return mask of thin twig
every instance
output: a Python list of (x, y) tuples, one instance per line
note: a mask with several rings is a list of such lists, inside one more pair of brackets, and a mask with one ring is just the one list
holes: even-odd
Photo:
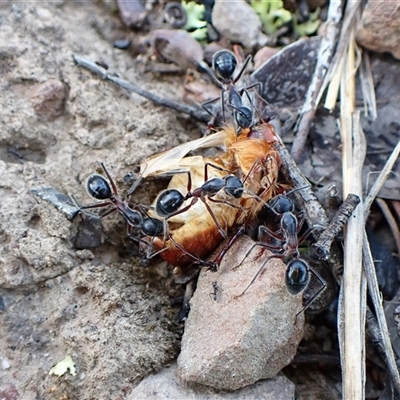
[(394, 217), (390, 210), (389, 206), (387, 204), (384, 200), (380, 198), (376, 198), (376, 202), (380, 208), (386, 220), (393, 235), (397, 249), (397, 254), (399, 254), (400, 256), (400, 231), (397, 222)]
[[(311, 189), (311, 186), (309, 182), (302, 174), (297, 165), (284, 145), (280, 145), (278, 149), (282, 162), (281, 171), (287, 180), (292, 183), (294, 188), (303, 188), (303, 189), (295, 192), (296, 199), (298, 199), (305, 212), (306, 221), (309, 226), (314, 226), (319, 225), (324, 227), (328, 225), (329, 221), (325, 211), (320, 204)], [(314, 233), (318, 236), (317, 232)]]
[(325, 260), (329, 259), (330, 253), (330, 248), (333, 241), (337, 236), (347, 222), (350, 216), (354, 210), (360, 202), (360, 199), (357, 195), (350, 193), (340, 207), (328, 226), (321, 234), (317, 242), (313, 246), (314, 250), (314, 254), (317, 258)]
[(381, 298), (373, 260), (366, 232), (364, 229), (363, 240), (363, 260), (364, 270), (366, 274), (368, 283), (368, 290), (374, 305), (375, 311), (379, 325), (386, 357), (385, 361), (387, 365), (395, 388), (400, 396), (400, 377), (391, 343)]
[(378, 194), (378, 193), (385, 182), (392, 169), (394, 164), (399, 156), (400, 150), (400, 139), (399, 141), (386, 163), (368, 194), (365, 199), (364, 204), (364, 216), (366, 220), (368, 217), (372, 203)]
[(194, 107), (165, 98), (141, 88), (127, 81), (107, 72), (104, 68), (84, 58), (77, 55), (73, 55), (73, 58), (77, 65), (87, 69), (103, 78), (103, 79), (108, 80), (125, 89), (149, 100), (158, 105), (170, 108), (179, 112), (187, 114), (199, 121), (204, 122), (208, 122), (210, 118), (208, 114), (200, 107)]
[(306, 142), (310, 126), (315, 114), (318, 103), (317, 100), (320, 96), (321, 89), (324, 90), (323, 83), (325, 76), (328, 70), (337, 39), (339, 30), (339, 24), (341, 20), (342, 12), (342, 1), (330, 1), (329, 6), (325, 34), (322, 38), (317, 57), (317, 62), (311, 83), (307, 92), (306, 99), (300, 114), (300, 118), (297, 133), (292, 146), (291, 154), (295, 161), (299, 161), (301, 155)]

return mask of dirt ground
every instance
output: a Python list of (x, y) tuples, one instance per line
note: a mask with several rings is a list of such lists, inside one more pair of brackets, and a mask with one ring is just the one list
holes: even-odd
[[(136, 247), (124, 241), (126, 230), (124, 223), (118, 216), (104, 220), (103, 245), (91, 251), (74, 249), (72, 240), (76, 233), (78, 221), (71, 222), (51, 205), (32, 195), (31, 190), (43, 187), (51, 187), (65, 194), (74, 194), (82, 204), (92, 203), (83, 186), (87, 176), (99, 170), (99, 160), (105, 163), (121, 191), (130, 187), (123, 184), (123, 176), (135, 170), (140, 160), (164, 148), (173, 146), (196, 137), (172, 111), (158, 107), (136, 96), (130, 97), (127, 93), (77, 67), (72, 60), (72, 53), (107, 62), (111, 69), (120, 71), (128, 79), (166, 96), (180, 96), (176, 89), (183, 87), (179, 80), (157, 83), (153, 76), (144, 74), (140, 59), (134, 60), (129, 52), (112, 48), (112, 43), (126, 34), (116, 12), (114, 2), (70, 2), (66, 1), (20, 2), (3, 1), (0, 5), (0, 83), (1, 87), (0, 150), (1, 192), (0, 227), (0, 397), (6, 399), (76, 399), (123, 398), (142, 377), (168, 364), (178, 356), (182, 324), (175, 322), (178, 309), (171, 306), (171, 297), (181, 294), (170, 282), (170, 272), (164, 264), (147, 267), (131, 264)], [(49, 375), (50, 369), (68, 355), (72, 356), (78, 374), (74, 377), (68, 372), (60, 377)], [(144, 190), (137, 194), (137, 200), (145, 202), (151, 194)]]

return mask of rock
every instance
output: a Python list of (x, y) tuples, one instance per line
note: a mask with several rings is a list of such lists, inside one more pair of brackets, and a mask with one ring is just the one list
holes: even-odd
[(185, 326), (180, 355), (178, 359), (178, 375), (183, 381), (194, 382), (224, 390), (235, 390), (263, 379), (274, 377), (284, 367), (290, 363), (296, 352), (297, 346), (303, 335), (304, 317), (302, 313), (296, 320), (296, 314), (302, 309), (302, 295), (290, 296), (285, 285), (285, 265), (280, 259), (272, 259), (264, 270), (243, 296), (237, 298), (246, 288), (266, 258), (267, 251), (260, 255), (260, 248), (255, 248), (243, 265), (235, 269), (253, 243), (248, 237), (242, 237), (234, 245), (225, 257), (217, 274), (203, 270), (200, 275), (196, 291), (191, 301), (191, 310)]
[(384, 2), (377, 0), (369, 0), (363, 11), (360, 28), (358, 30), (356, 37), (359, 44), (373, 51), (381, 52), (391, 52), (395, 58), (400, 59), (400, 4), (398, 1)]
[(167, 60), (173, 62), (183, 68), (190, 68), (197, 69), (199, 63), (201, 63), (203, 59), (203, 51), (201, 46), (186, 30), (172, 30), (160, 29), (154, 31), (152, 34), (152, 45), (157, 55), (161, 56)]
[(39, 84), (34, 90), (31, 96), (31, 102), (36, 113), (50, 121), (58, 117), (64, 113), (65, 103), (68, 95), (68, 91), (65, 85), (61, 82), (55, 79), (51, 79)]
[(252, 49), (256, 46), (264, 46), (268, 41), (268, 37), (261, 32), (262, 24), (257, 14), (253, 8), (243, 0), (238, 0), (233, 2), (229, 2), (222, 0), (216, 0), (212, 14), (212, 20), (215, 27), (221, 34), (224, 37), (235, 43), (240, 43), (246, 48)]
[(120, 12), (121, 19), (124, 24), (130, 28), (137, 29), (141, 29), (145, 23), (147, 19), (147, 11), (140, 1), (129, 1), (117, 0), (118, 7)]
[(149, 376), (142, 381), (130, 394), (126, 400), (142, 399), (140, 400), (161, 399), (181, 399), (204, 400), (210, 399), (233, 400), (257, 399), (270, 400), (286, 400), (294, 398), (294, 391), (295, 387), (293, 383), (283, 375), (279, 375), (272, 379), (264, 380), (252, 385), (234, 392), (218, 392), (214, 389), (202, 386), (190, 387), (183, 385), (179, 381), (176, 376), (177, 365), (175, 364), (169, 368), (161, 371), (157, 374)]

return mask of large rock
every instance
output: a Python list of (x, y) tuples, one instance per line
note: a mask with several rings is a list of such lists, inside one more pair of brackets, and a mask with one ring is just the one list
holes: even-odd
[(220, 392), (208, 387), (197, 385), (193, 387), (181, 384), (176, 376), (177, 365), (175, 364), (169, 368), (165, 369), (154, 375), (151, 375), (144, 379), (130, 394), (126, 400), (181, 399), (204, 400), (216, 399), (223, 400), (238, 400), (253, 399), (274, 400), (285, 400), (294, 399), (295, 391), (295, 386), (291, 381), (281, 374), (272, 379), (264, 380), (252, 385), (234, 392)]
[(378, 0), (369, 0), (363, 12), (362, 17), (361, 25), (357, 33), (357, 41), (363, 46), (371, 50), (378, 52), (391, 52), (395, 58), (400, 59), (400, 1), (391, 1), (385, 2)]
[(247, 3), (243, 0), (238, 0), (231, 2), (223, 0), (216, 0), (212, 14), (212, 20), (214, 25), (221, 34), (224, 37), (235, 43), (240, 43), (245, 47), (251, 49), (256, 46), (263, 46), (268, 42), (268, 37), (261, 32), (262, 24), (255, 10)]
[[(243, 258), (253, 242), (248, 237), (242, 237), (227, 254), (218, 272), (202, 271), (196, 291), (191, 301), (191, 309), (184, 331), (181, 353), (178, 359), (178, 374), (181, 379), (188, 382), (194, 382), (220, 389), (233, 390), (249, 385), (259, 380), (273, 377), (284, 367), (290, 363), (296, 352), (297, 346), (303, 335), (304, 318), (302, 314), (296, 319), (296, 315), (302, 307), (302, 295), (290, 296), (285, 285), (285, 265), (281, 260), (271, 259), (264, 270), (243, 296), (237, 298), (245, 289), (267, 257), (267, 251), (260, 255), (260, 247), (256, 248), (241, 267), (235, 268)], [(213, 292), (213, 282), (217, 282), (217, 292)]]

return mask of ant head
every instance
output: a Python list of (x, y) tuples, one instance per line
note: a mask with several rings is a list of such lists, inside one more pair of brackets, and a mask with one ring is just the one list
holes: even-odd
[(144, 219), (141, 227), (142, 229), (143, 234), (154, 237), (156, 236), (160, 236), (164, 235), (164, 225), (163, 221), (160, 220), (155, 218), (148, 217)]
[(250, 128), (253, 124), (253, 113), (251, 109), (247, 107), (243, 106), (241, 106), (237, 107), (231, 104), (227, 105), (235, 110), (235, 116), (236, 122), (239, 128)]
[(156, 205), (156, 213), (162, 217), (168, 217), (180, 208), (184, 201), (184, 197), (181, 192), (175, 189), (169, 189), (161, 193), (157, 200)]
[(282, 194), (278, 195), (269, 201), (269, 206), (278, 214), (282, 214), (286, 212), (293, 212), (295, 207), (293, 201), (289, 199), (286, 195)]
[(286, 286), (290, 294), (296, 295), (300, 293), (307, 287), (310, 280), (309, 267), (307, 263), (303, 260), (295, 258), (290, 261), (287, 265), (285, 276), (285, 280)]
[(224, 191), (234, 198), (241, 198), (243, 195), (244, 190), (243, 186), (243, 182), (240, 179), (233, 175), (228, 175), (225, 179), (225, 186)]
[(235, 71), (237, 64), (237, 59), (233, 52), (226, 50), (220, 50), (213, 55), (212, 62), (212, 67), (217, 78), (218, 79), (225, 83), (233, 80), (233, 75)]
[(104, 177), (100, 175), (95, 174), (88, 177), (86, 184), (86, 188), (89, 195), (97, 200), (101, 200), (110, 199), (112, 195), (112, 192), (109, 184)]

